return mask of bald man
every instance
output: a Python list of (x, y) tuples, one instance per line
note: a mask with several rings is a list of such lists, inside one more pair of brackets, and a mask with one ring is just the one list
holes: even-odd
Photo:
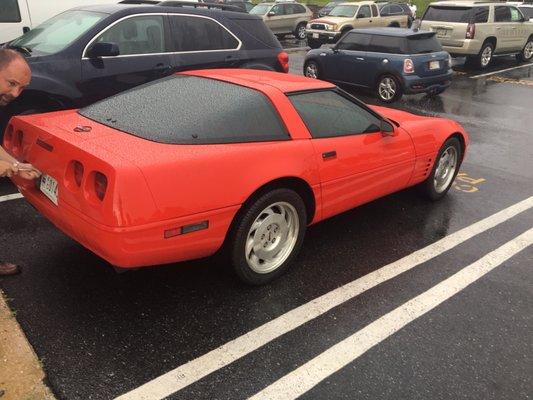
[[(21, 93), (30, 82), (31, 78), (31, 71), (25, 59), (22, 55), (15, 51), (7, 49), (0, 49), (0, 108), (7, 105), (21, 94)], [(40, 176), (40, 172), (30, 164), (19, 163), (15, 158), (10, 155), (0, 146), (0, 177), (9, 177), (16, 175), (26, 179), (34, 179)], [(5, 262), (0, 262), (0, 276), (5, 275), (12, 275), (20, 272), (20, 267), (14, 264)]]

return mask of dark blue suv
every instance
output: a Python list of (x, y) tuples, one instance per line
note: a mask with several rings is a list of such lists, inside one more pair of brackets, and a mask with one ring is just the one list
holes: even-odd
[(36, 112), (82, 107), (135, 86), (184, 70), (211, 68), (235, 67), (262, 69), (283, 72), (288, 72), (288, 55), (284, 52), (279, 42), (260, 18), (224, 5), (212, 5), (167, 1), (163, 2), (135, 1), (125, 1), (132, 4), (116, 4), (81, 7), (70, 10), (52, 18), (31, 31), (6, 45), (23, 53), (31, 67), (33, 75), (30, 86), (4, 112), (3, 122), (13, 114)]
[(427, 93), (433, 95), (441, 93), (452, 83), (451, 55), (444, 51), (435, 36), (434, 32), (395, 28), (370, 28), (350, 30), (332, 49), (316, 49), (308, 52), (304, 65), (304, 74), (309, 77), (321, 79), (341, 84), (346, 84), (373, 89), (380, 100), (389, 103), (399, 99), (404, 94)]

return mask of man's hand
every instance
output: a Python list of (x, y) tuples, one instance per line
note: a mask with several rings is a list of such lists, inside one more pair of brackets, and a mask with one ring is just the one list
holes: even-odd
[(0, 160), (0, 177), (9, 177), (13, 176), (16, 172), (16, 169), (15, 169), (13, 164), (9, 162), (2, 160)]
[(41, 172), (35, 168), (32, 164), (26, 163), (18, 163), (18, 162), (13, 165), (15, 173), (22, 178), (30, 180), (38, 178), (41, 174)]

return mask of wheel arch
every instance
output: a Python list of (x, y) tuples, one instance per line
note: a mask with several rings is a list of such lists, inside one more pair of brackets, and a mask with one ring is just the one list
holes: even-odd
[(456, 138), (459, 140), (461, 147), (461, 162), (464, 158), (466, 149), (466, 140), (464, 136), (461, 132), (454, 132), (445, 139), (447, 140), (451, 138)]

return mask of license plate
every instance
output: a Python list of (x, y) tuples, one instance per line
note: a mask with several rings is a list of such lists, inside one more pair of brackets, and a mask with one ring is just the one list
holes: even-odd
[(440, 67), (440, 62), (438, 61), (430, 61), (429, 65), (429, 69), (432, 70), (439, 69)]
[(48, 175), (42, 175), (40, 182), (40, 189), (43, 194), (47, 197), (57, 206), (58, 204), (58, 182), (52, 177)]
[(447, 35), (447, 30), (445, 29), (437, 29), (436, 32), (436, 36), (439, 37), (446, 37)]
[(318, 39), (319, 38), (319, 34), (317, 33), (313, 33), (312, 36), (314, 39)]

